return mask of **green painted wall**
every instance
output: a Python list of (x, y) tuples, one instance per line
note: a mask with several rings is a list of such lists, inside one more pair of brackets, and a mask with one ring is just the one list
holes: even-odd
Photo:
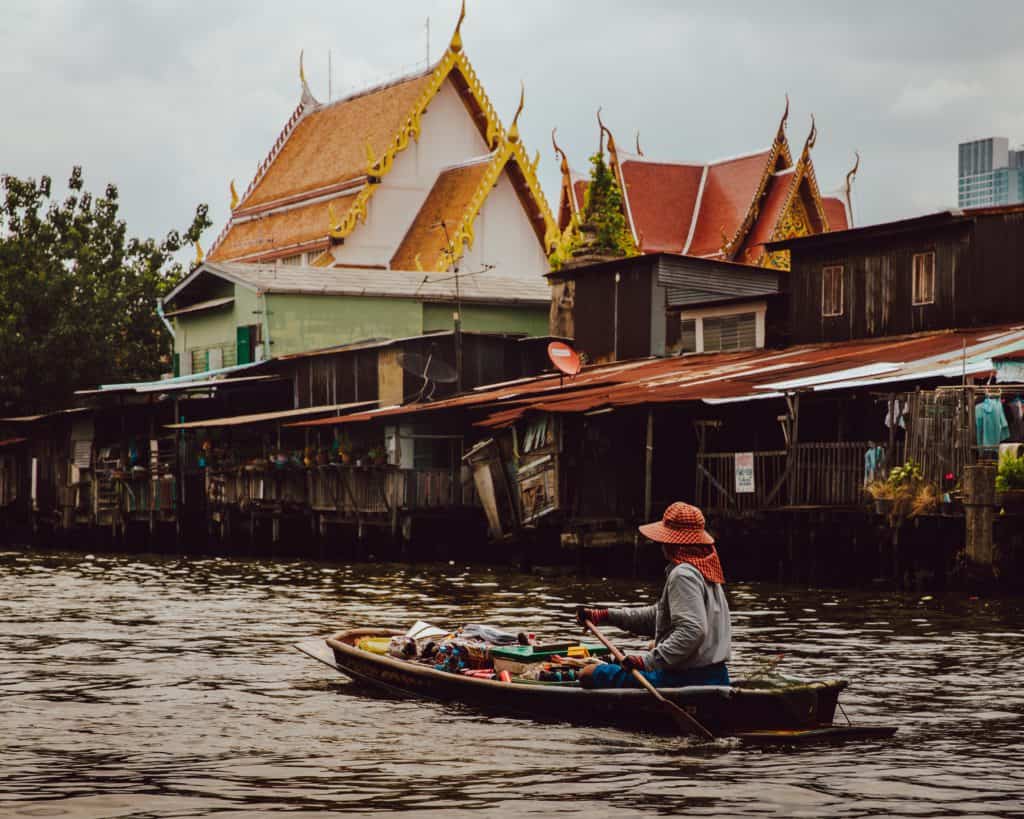
[(206, 352), (212, 348), (221, 348), (224, 367), (236, 364), (236, 327), (261, 323), (261, 316), (255, 313), (258, 302), (254, 291), (225, 282), (223, 288), (211, 295), (210, 299), (231, 296), (236, 300), (230, 305), (196, 313), (177, 316), (172, 319), (176, 331), (174, 349), (180, 360), (189, 355), (193, 362), (193, 373), (206, 370)]
[(274, 294), (268, 296), (271, 350), (273, 356), (306, 351), (373, 338), (395, 338), (418, 335), (423, 332), (423, 309), (421, 304), (412, 300), (369, 297)]
[[(462, 329), (467, 331), (490, 332), (524, 333), (531, 336), (545, 336), (549, 333), (548, 324), (549, 307), (545, 306), (496, 306), (476, 304), (462, 304)], [(455, 304), (425, 303), (423, 307), (423, 332), (431, 332), (452, 329), (452, 315), (455, 309)]]

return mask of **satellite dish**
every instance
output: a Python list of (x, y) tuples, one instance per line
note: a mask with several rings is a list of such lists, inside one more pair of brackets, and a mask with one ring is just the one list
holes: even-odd
[(414, 376), (430, 382), (441, 383), (453, 383), (457, 381), (458, 377), (456, 370), (451, 365), (436, 357), (431, 353), (425, 356), (415, 353), (403, 352), (398, 354), (398, 361), (403, 370)]
[(582, 365), (579, 354), (568, 345), (562, 342), (551, 342), (547, 349), (549, 358), (557, 370), (566, 375), (573, 376), (577, 375), (580, 371)]

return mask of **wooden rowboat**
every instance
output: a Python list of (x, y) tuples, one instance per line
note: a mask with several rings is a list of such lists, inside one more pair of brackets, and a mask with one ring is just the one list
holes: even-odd
[[(354, 643), (365, 637), (391, 637), (403, 634), (399, 631), (363, 628), (342, 631), (326, 639), (307, 640), (296, 644), (296, 649), (350, 677), (395, 693), (463, 704), (489, 714), (592, 725), (608, 725), (657, 733), (674, 733), (674, 728), (657, 701), (641, 689), (585, 690), (574, 684), (548, 684), (532, 682), (502, 682), (439, 671), (430, 666), (357, 649)], [(834, 725), (833, 721), (840, 692), (849, 684), (843, 679), (808, 681), (787, 678), (785, 685), (738, 680), (729, 686), (695, 686), (659, 689), (664, 696), (683, 708), (719, 737), (737, 737), (750, 742), (787, 743), (856, 738), (891, 737), (898, 729), (887, 726)]]

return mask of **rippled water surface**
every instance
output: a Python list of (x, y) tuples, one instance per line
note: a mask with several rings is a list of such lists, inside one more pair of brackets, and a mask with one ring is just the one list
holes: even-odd
[(1022, 602), (920, 597), (739, 585), (729, 589), (734, 615), (734, 675), (781, 650), (784, 670), (799, 675), (844, 675), (854, 683), (842, 699), (851, 720), (900, 725), (895, 740), (763, 751), (722, 741), (708, 746), (614, 730), (490, 718), (431, 702), (403, 700), (374, 694), (291, 649), (292, 641), (352, 625), (405, 625), (420, 617), (445, 626), (480, 621), (552, 635), (572, 633), (570, 610), (577, 601), (647, 601), (658, 590), (646, 582), (542, 578), (471, 566), (331, 566), (312, 563), (4, 552), (0, 565), (0, 816), (159, 817), (367, 814), (397, 812), (524, 815), (947, 816), (1024, 816), (1024, 606)]

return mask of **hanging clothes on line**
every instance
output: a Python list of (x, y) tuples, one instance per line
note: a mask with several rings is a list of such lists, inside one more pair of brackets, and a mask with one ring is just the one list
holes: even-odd
[(1024, 402), (1019, 394), (1018, 395), (1013, 398), (1006, 401), (1004, 406), (1008, 422), (1011, 440), (1019, 442), (1024, 442)]
[(995, 455), (998, 445), (1010, 437), (1009, 427), (1001, 401), (997, 398), (990, 396), (975, 406), (976, 434), (978, 447), (985, 453), (991, 456)]
[(906, 422), (905, 417), (909, 408), (909, 400), (902, 402), (898, 399), (894, 399), (887, 402), (887, 406), (885, 420), (885, 426), (889, 428), (895, 427), (903, 429), (906, 429)]
[(886, 464), (886, 455), (885, 448), (879, 445), (875, 445), (872, 444), (865, 453), (864, 478), (864, 484), (865, 486), (875, 481), (879, 481), (885, 478), (887, 473)]

